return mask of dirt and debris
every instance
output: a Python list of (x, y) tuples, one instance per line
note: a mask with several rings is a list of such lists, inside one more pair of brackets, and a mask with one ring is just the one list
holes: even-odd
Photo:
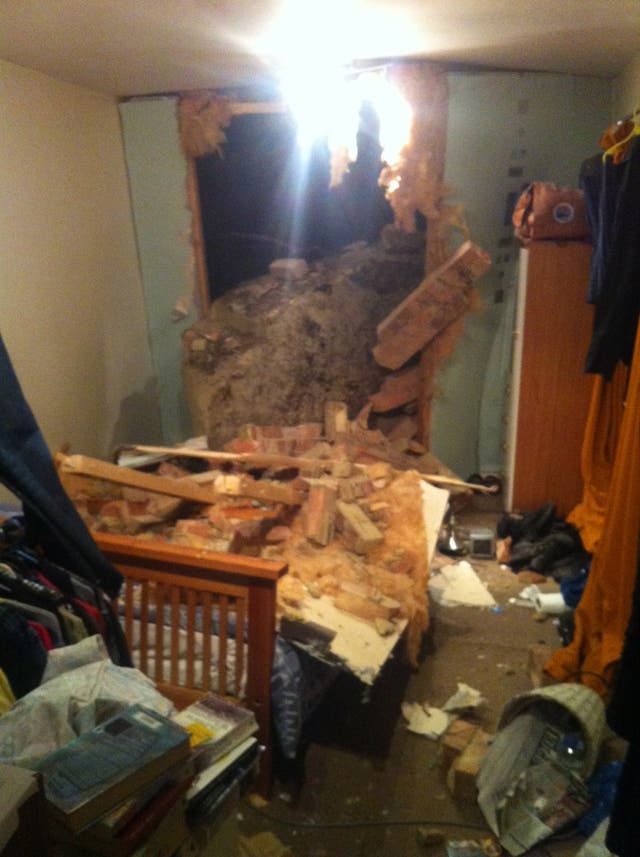
[(310, 263), (306, 272), (299, 266), (287, 277), (287, 266), (279, 265), (274, 272), (242, 284), (213, 302), (209, 314), (185, 332), (183, 368), (185, 390), (196, 432), (207, 435), (210, 448), (219, 448), (236, 436), (238, 426), (249, 423), (265, 425), (289, 425), (322, 420), (324, 403), (327, 399), (344, 401), (352, 414), (360, 410), (379, 387), (387, 372), (375, 363), (371, 352), (376, 342), (376, 326), (421, 282), (424, 268), (424, 239), (420, 234), (402, 235), (402, 241), (393, 241), (387, 233), (400, 231), (387, 226), (380, 241), (371, 245), (361, 242), (347, 247), (341, 254)]

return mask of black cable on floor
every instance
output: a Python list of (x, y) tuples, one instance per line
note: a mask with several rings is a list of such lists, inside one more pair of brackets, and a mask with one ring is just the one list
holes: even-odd
[(373, 827), (434, 826), (456, 827), (471, 830), (488, 831), (487, 825), (483, 825), (445, 820), (422, 819), (416, 820), (370, 820), (335, 822), (302, 822), (292, 821), (277, 817), (267, 813), (245, 800), (245, 805), (257, 814), (271, 822), (292, 828), (305, 829), (313, 829), (317, 828), (326, 829), (345, 829), (361, 827)]

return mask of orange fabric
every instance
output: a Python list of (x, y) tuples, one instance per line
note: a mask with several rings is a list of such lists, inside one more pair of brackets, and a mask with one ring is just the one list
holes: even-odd
[[(607, 128), (600, 138), (599, 143), (602, 150), (606, 151), (615, 144), (625, 139), (630, 134), (634, 126), (633, 118), (628, 118)], [(623, 159), (630, 145), (630, 141), (621, 147), (613, 154), (613, 163), (619, 163)]]
[(569, 514), (565, 520), (577, 526), (585, 549), (592, 554), (597, 552), (604, 522), (607, 496), (611, 481), (614, 461), (624, 410), (624, 401), (628, 377), (628, 369), (621, 361), (617, 366), (611, 381), (607, 382), (599, 375), (594, 377), (594, 382), (581, 453), (581, 468), (584, 485), (582, 501)]
[(637, 334), (623, 416), (604, 516), (604, 523), (598, 549), (594, 555), (586, 587), (575, 613), (575, 628), (574, 637), (569, 647), (556, 651), (544, 669), (560, 681), (578, 680), (605, 696), (621, 652), (630, 612), (638, 562), (638, 542), (640, 530), (640, 338)]

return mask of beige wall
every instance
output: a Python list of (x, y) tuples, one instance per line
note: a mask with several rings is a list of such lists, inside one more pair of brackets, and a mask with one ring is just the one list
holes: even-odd
[(155, 381), (153, 373), (117, 105), (114, 99), (58, 81), (0, 60), (0, 107), (3, 129), (0, 150), (0, 328), (26, 397), (52, 450), (68, 441), (74, 451), (104, 457), (115, 444), (125, 441), (161, 440)]
[(638, 54), (625, 68), (621, 75), (613, 81), (613, 119), (616, 121), (632, 112), (636, 108), (640, 108), (640, 54)]

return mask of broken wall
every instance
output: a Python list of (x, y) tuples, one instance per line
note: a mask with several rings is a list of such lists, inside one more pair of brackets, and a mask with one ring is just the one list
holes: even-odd
[[(474, 471), (497, 471), (503, 468), (506, 406), (511, 362), (512, 309), (515, 297), (517, 250), (506, 212), (511, 199), (528, 180), (543, 179), (576, 186), (580, 162), (597, 148), (597, 137), (609, 118), (610, 85), (607, 81), (561, 75), (463, 72), (449, 75), (449, 114), (445, 182), (455, 190), (452, 200), (464, 203), (472, 239), (490, 253), (494, 264), (480, 285), (486, 310), (467, 317), (464, 337), (438, 375), (431, 434), (432, 448), (436, 455), (464, 477)], [(157, 355), (170, 352), (170, 359), (157, 366), (162, 386), (170, 384), (174, 398), (162, 397), (163, 423), (175, 425), (175, 410), (178, 400), (176, 357), (180, 354), (180, 331), (166, 322), (170, 308), (161, 294), (150, 288), (145, 293), (150, 317), (157, 319), (158, 329), (152, 333)], [(176, 231), (169, 235), (161, 218), (150, 218), (149, 233), (139, 236), (142, 255), (152, 240), (159, 252), (158, 266), (171, 259), (176, 247), (184, 246), (184, 236)], [(159, 138), (140, 127), (138, 145), (151, 158)], [(185, 272), (179, 271), (172, 287), (176, 299), (182, 292)], [(179, 206), (183, 204), (183, 186), (172, 182)], [(166, 110), (177, 136), (175, 104)], [(140, 102), (128, 105), (131, 112), (143, 109)]]

